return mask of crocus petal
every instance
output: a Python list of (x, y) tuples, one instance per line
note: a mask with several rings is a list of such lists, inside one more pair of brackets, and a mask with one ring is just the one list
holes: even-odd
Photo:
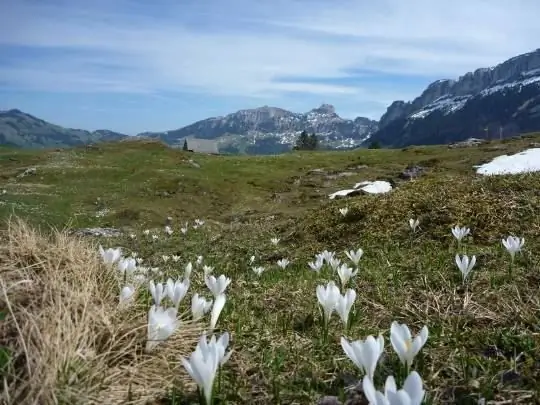
[(425, 393), (422, 380), (419, 374), (415, 370), (409, 374), (404, 382), (403, 389), (408, 394), (411, 399), (412, 405), (420, 405), (424, 399)]
[(211, 315), (211, 319), (210, 326), (213, 330), (214, 329), (216, 325), (219, 318), (219, 316), (226, 302), (226, 298), (225, 294), (219, 294), (215, 299), (212, 310)]

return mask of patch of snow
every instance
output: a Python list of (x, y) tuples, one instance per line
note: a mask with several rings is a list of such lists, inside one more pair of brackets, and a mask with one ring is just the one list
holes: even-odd
[(518, 87), (526, 86), (531, 84), (540, 82), (540, 76), (536, 76), (525, 79), (503, 84), (496, 85), (488, 88), (480, 92), (480, 96), (487, 96), (494, 93), (507, 89)]
[(531, 76), (540, 75), (540, 68), (536, 68), (538, 69), (533, 69), (522, 73), (523, 76)]
[(367, 193), (374, 194), (386, 193), (392, 190), (392, 186), (389, 182), (385, 181), (362, 181), (364, 182), (357, 183), (354, 187), (354, 189), (359, 189), (359, 188), (363, 191)]
[(392, 190), (392, 187), (390, 183), (386, 181), (363, 181), (355, 185), (353, 189), (348, 189), (340, 190), (329, 195), (329, 198), (332, 199), (346, 197), (353, 194), (357, 194), (361, 191), (371, 194), (379, 194), (386, 193)]
[(533, 148), (513, 155), (502, 155), (495, 158), (490, 162), (482, 165), (475, 166), (477, 174), (488, 175), (493, 175), (516, 174), (540, 171), (540, 148)]
[(443, 96), (437, 99), (419, 111), (409, 116), (410, 119), (419, 119), (424, 118), (434, 112), (438, 110), (443, 111), (444, 114), (447, 115), (456, 111), (462, 108), (472, 96), (466, 95), (468, 96), (458, 96), (454, 97), (448, 96)]
[(336, 192), (329, 195), (330, 200), (331, 199), (335, 199), (337, 197), (345, 197), (352, 193), (356, 193), (359, 191), (356, 189), (343, 189), (345, 190), (340, 190)]

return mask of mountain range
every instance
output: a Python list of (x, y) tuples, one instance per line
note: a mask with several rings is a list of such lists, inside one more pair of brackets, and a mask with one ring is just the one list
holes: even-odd
[[(305, 113), (297, 113), (276, 107), (264, 106), (259, 108), (242, 110), (225, 116), (208, 118), (178, 129), (162, 132), (147, 132), (136, 135), (163, 140), (167, 144), (181, 146), (186, 137), (215, 140), (221, 152), (257, 154), (278, 153), (289, 150), (302, 130), (318, 134), (322, 148), (341, 149), (377, 144), (388, 147), (401, 147), (410, 145), (441, 144), (463, 140), (470, 137), (485, 138), (509, 137), (520, 133), (540, 130), (540, 48), (532, 52), (516, 56), (492, 68), (481, 68), (465, 74), (456, 80), (447, 79), (434, 81), (413, 101), (394, 101), (378, 122), (364, 117), (346, 119), (339, 116), (332, 105), (324, 104)], [(60, 127), (15, 109), (0, 112), (0, 144), (22, 147), (65, 147), (103, 141), (123, 140), (127, 135), (106, 130), (90, 131)]]
[(99, 130), (91, 132), (86, 130), (66, 128), (56, 125), (40, 119), (16, 109), (12, 109), (7, 111), (0, 111), (0, 145), (28, 148), (61, 147), (79, 146), (91, 143), (107, 141), (116, 141), (125, 138), (127, 135), (122, 134), (107, 130)]
[(296, 113), (280, 108), (266, 106), (254, 109), (241, 110), (223, 117), (215, 117), (206, 119), (176, 130), (158, 133), (144, 133), (139, 135), (157, 138), (169, 144), (181, 144), (184, 138), (192, 136), (197, 138), (217, 140), (220, 151), (237, 152), (245, 152), (251, 154), (259, 154), (281, 152), (289, 150), (300, 133), (304, 130), (318, 135), (321, 144), (325, 147), (334, 149), (351, 148), (362, 143), (377, 129), (377, 122), (361, 116), (353, 120), (341, 118), (335, 111), (334, 106), (327, 104), (322, 105), (305, 113)]

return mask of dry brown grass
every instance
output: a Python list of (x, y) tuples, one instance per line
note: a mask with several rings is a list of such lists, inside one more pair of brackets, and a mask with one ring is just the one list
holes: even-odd
[(3, 392), (0, 401), (6, 405), (47, 404), (142, 404), (164, 395), (168, 388), (188, 379), (179, 365), (179, 356), (188, 355), (201, 332), (198, 327), (183, 325), (174, 337), (153, 354), (145, 354), (143, 350), (146, 336), (146, 308), (119, 309), (117, 303), (118, 283), (113, 272), (102, 265), (94, 247), (87, 242), (70, 237), (59, 231), (48, 237), (31, 228), (22, 220), (12, 219), (0, 239), (0, 308), (5, 309), (6, 317), (0, 326), (0, 346), (7, 347), (11, 354), (7, 370), (3, 377)]

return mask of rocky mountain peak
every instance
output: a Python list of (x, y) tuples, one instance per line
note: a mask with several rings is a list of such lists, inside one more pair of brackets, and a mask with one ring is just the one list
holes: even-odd
[(310, 112), (319, 114), (323, 114), (332, 115), (336, 114), (336, 111), (334, 106), (330, 104), (323, 103), (318, 107), (311, 110), (310, 111)]

